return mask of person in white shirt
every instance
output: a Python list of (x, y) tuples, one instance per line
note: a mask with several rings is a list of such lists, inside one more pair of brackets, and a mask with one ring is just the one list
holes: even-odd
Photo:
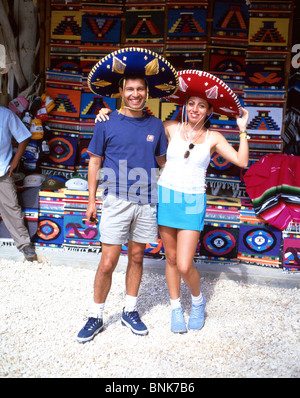
[[(37, 259), (35, 249), (31, 242), (30, 236), (28, 230), (25, 225), (21, 208), (18, 202), (16, 187), (12, 175), (13, 171), (16, 169), (30, 139), (31, 135), (30, 131), (24, 125), (17, 115), (7, 108), (0, 106), (0, 213), (4, 223), (11, 235), (18, 250), (22, 252), (26, 260), (33, 261)], [(12, 138), (14, 138), (18, 144), (17, 151), (13, 155)]]

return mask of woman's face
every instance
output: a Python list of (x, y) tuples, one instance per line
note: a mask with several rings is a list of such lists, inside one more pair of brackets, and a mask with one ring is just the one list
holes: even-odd
[(189, 122), (193, 123), (194, 124), (201, 120), (205, 121), (205, 117), (211, 112), (211, 107), (209, 103), (205, 100), (199, 97), (192, 96), (188, 98), (186, 109)]

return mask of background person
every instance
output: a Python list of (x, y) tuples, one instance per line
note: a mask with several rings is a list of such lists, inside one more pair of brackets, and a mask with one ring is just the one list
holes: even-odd
[[(31, 134), (16, 114), (4, 107), (0, 106), (0, 213), (4, 223), (11, 235), (18, 250), (23, 253), (26, 260), (31, 261), (36, 260), (37, 258), (34, 246), (31, 243), (29, 232), (24, 223), (24, 219), (21, 208), (18, 202), (16, 186), (12, 177), (12, 173), (16, 169), (30, 139)], [(13, 151), (12, 140), (13, 138), (18, 142), (17, 152), (13, 155)]]

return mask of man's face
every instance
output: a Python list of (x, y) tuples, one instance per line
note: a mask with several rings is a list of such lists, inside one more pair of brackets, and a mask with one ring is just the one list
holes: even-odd
[(123, 91), (120, 87), (120, 92), (121, 96), (123, 96), (125, 106), (127, 106), (133, 109), (137, 109), (138, 110), (143, 107), (145, 100), (146, 102), (147, 92), (146, 84), (144, 80), (145, 79), (136, 78), (138, 79), (126, 79), (124, 89)]

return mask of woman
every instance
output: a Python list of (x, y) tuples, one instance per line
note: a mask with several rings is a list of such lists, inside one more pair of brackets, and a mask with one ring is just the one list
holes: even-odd
[[(179, 104), (184, 105), (182, 113), (183, 117), (181, 123), (174, 121), (164, 121), (165, 132), (169, 142), (166, 165), (158, 182), (159, 188), (158, 219), (159, 230), (164, 246), (166, 257), (166, 276), (171, 302), (171, 330), (175, 333), (183, 333), (187, 331), (185, 320), (180, 301), (180, 289), (181, 277), (189, 289), (192, 297), (192, 306), (187, 328), (194, 331), (202, 328), (204, 324), (205, 299), (200, 289), (200, 276), (193, 264), (193, 261), (202, 228), (203, 229), (206, 206), (205, 181), (206, 172), (212, 154), (216, 152), (232, 163), (240, 167), (247, 167), (249, 154), (246, 128), (249, 116), (247, 111), (241, 107), (236, 96), (226, 84), (214, 76), (206, 72), (192, 70), (178, 71), (179, 81), (179, 90), (170, 99)], [(213, 112), (228, 116), (235, 116), (240, 132), (240, 144), (238, 152), (231, 146), (221, 133), (208, 129), (208, 121)], [(105, 110), (102, 114), (105, 121)]]

